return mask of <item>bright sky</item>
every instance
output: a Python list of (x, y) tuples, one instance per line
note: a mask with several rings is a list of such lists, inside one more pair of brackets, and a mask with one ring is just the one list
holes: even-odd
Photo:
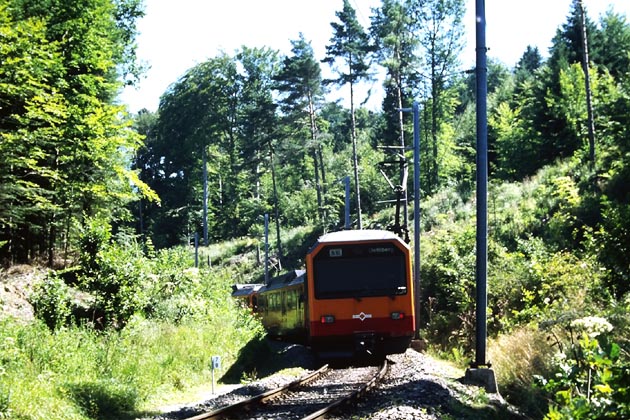
[[(298, 38), (299, 31), (304, 33), (306, 39), (311, 41), (317, 60), (325, 57), (325, 47), (333, 34), (330, 22), (337, 21), (335, 12), (342, 9), (343, 0), (145, 0), (146, 16), (138, 22), (139, 35), (137, 39), (139, 58), (150, 67), (138, 86), (125, 88), (119, 98), (134, 113), (143, 108), (156, 112), (160, 97), (168, 87), (193, 66), (215, 56), (221, 51), (231, 54), (242, 46), (257, 47), (267, 46), (279, 50), (284, 54), (290, 54), (290, 40)], [(486, 0), (486, 41), (489, 57), (498, 59), (510, 67), (515, 65), (528, 45), (537, 46), (545, 58), (556, 30), (565, 22), (570, 10), (571, 0)], [(590, 19), (598, 22), (601, 15), (610, 8), (630, 19), (630, 0), (583, 0)], [(475, 0), (466, 0), (467, 14), (465, 20), (467, 31), (465, 52), (462, 58), (465, 67), (473, 68), (475, 56)], [(380, 6), (381, 0), (350, 0), (360, 21), (367, 29), (371, 8)], [(322, 70), (326, 71), (327, 65), (322, 64)], [(373, 89), (379, 89), (378, 83)]]

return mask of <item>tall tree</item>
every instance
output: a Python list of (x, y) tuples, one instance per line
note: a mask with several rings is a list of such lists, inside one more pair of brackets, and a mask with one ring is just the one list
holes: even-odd
[(155, 141), (150, 149), (144, 151), (151, 160), (151, 166), (157, 168), (149, 174), (153, 177), (147, 180), (164, 201), (160, 209), (150, 208), (154, 216), (150, 221), (151, 233), (157, 247), (162, 247), (180, 243), (190, 234), (202, 227), (202, 216), (203, 152), (207, 152), (211, 190), (209, 198), (209, 228), (215, 236), (230, 237), (234, 228), (239, 229), (236, 205), (239, 189), (237, 184), (243, 175), (238, 171), (243, 160), (237, 143), (238, 95), (241, 87), (236, 63), (233, 57), (224, 53), (190, 69), (161, 97), (156, 128)]
[(373, 10), (370, 30), (374, 43), (376, 60), (386, 71), (386, 78), (384, 82), (387, 91), (392, 93), (394, 107), (383, 108), (388, 124), (388, 128), (385, 137), (388, 144), (404, 145), (404, 129), (402, 108), (410, 106), (410, 100), (413, 90), (417, 90), (417, 73), (419, 66), (417, 51), (419, 41), (414, 32), (414, 23), (408, 8), (410, 4), (402, 0), (384, 0), (381, 7)]
[(440, 121), (449, 105), (447, 101), (442, 102), (442, 95), (446, 91), (449, 82), (458, 69), (459, 65), (459, 55), (463, 47), (464, 32), (463, 19), (465, 11), (465, 5), (463, 0), (430, 0), (424, 1), (412, 0), (410, 7), (416, 23), (416, 31), (420, 40), (419, 44), (424, 63), (424, 68), (428, 74), (424, 74), (424, 78), (430, 82), (431, 101), (430, 108), (431, 112), (430, 137), (431, 143), (430, 147), (431, 151), (430, 182), (429, 190), (433, 192), (439, 187), (440, 181), (438, 133), (440, 126)]
[(2, 7), (0, 11), (0, 28), (3, 38), (0, 48), (0, 137), (0, 242), (4, 241), (6, 246), (0, 246), (3, 256), (20, 261), (28, 260), (42, 243), (38, 238), (45, 237), (48, 219), (57, 208), (54, 202), (53, 182), (61, 176), (58, 171), (49, 166), (49, 158), (55, 146), (55, 138), (59, 139), (63, 133), (59, 127), (67, 112), (67, 103), (55, 87), (45, 83), (48, 78), (53, 82), (64, 77), (60, 54), (55, 51), (57, 45), (47, 45), (45, 20), (34, 18), (16, 20), (6, 8)]
[[(17, 90), (6, 90), (3, 101), (13, 105), (3, 110), (5, 121), (21, 121), (3, 127), (5, 134), (32, 146), (31, 152), (12, 148), (11, 155), (41, 169), (23, 174), (15, 173), (29, 199), (22, 203), (28, 203), (38, 196), (45, 199), (29, 209), (30, 219), (18, 226), (11, 221), (10, 241), (14, 244), (20, 243), (25, 252), (20, 255), (20, 260), (40, 255), (45, 251), (51, 264), (61, 231), (66, 244), (71, 232), (79, 228), (84, 215), (96, 215), (119, 220), (126, 217), (124, 204), (135, 197), (130, 185), (135, 185), (145, 192), (149, 191), (128, 168), (129, 153), (140, 146), (140, 138), (128, 128), (128, 123), (121, 118), (122, 108), (113, 103), (125, 74), (135, 66), (135, 21), (142, 13), (139, 0), (99, 0), (75, 2), (71, 7), (64, 1), (13, 0), (3, 11), (2, 23), (17, 28), (30, 24), (34, 34), (26, 36), (11, 49), (4, 49), (3, 71), (9, 63), (22, 69), (15, 76), (4, 72), (1, 85), (5, 87), (20, 78), (27, 94), (16, 97)], [(18, 169), (14, 164), (9, 170)], [(31, 240), (35, 233), (38, 240)]]
[(325, 189), (326, 179), (322, 148), (320, 141), (317, 120), (317, 110), (322, 104), (324, 93), (320, 64), (315, 58), (311, 44), (305, 40), (304, 35), (300, 32), (298, 40), (292, 40), (292, 55), (284, 58), (281, 71), (276, 78), (276, 89), (282, 94), (280, 103), (286, 123), (291, 127), (291, 137), (296, 136), (303, 139), (304, 149), (308, 151), (312, 159), (315, 185), (317, 193), (317, 203), (321, 222), (325, 221)]
[[(252, 175), (252, 179), (244, 184), (255, 186), (250, 193), (253, 205), (248, 208), (250, 213), (244, 217), (252, 221), (266, 211), (264, 204), (266, 198), (273, 206), (276, 231), (276, 244), (279, 262), (283, 260), (280, 236), (280, 213), (276, 177), (276, 167), (274, 157), (274, 151), (279, 137), (278, 128), (277, 106), (273, 97), (274, 79), (280, 68), (280, 60), (278, 56), (278, 52), (267, 48), (251, 48), (243, 47), (236, 57), (242, 65), (242, 91), (240, 95), (240, 101), (239, 134), (243, 140), (244, 170)], [(272, 197), (265, 197), (261, 185), (261, 179), (265, 172), (270, 172), (272, 180)]]
[[(323, 62), (330, 64), (338, 78), (328, 81), (341, 86), (349, 85), (350, 112), (351, 116), (351, 138), (353, 149), (353, 165), (358, 224), (358, 229), (362, 228), (361, 202), (359, 176), (359, 162), (357, 148), (357, 128), (355, 112), (355, 95), (354, 90), (357, 83), (369, 77), (369, 68), (368, 57), (372, 49), (369, 42), (369, 36), (357, 19), (356, 12), (348, 0), (344, 0), (342, 10), (335, 13), (340, 22), (330, 22), (334, 32), (326, 49), (326, 57)], [(337, 62), (341, 65), (336, 66)]]
[(543, 60), (538, 48), (528, 45), (525, 51), (517, 63), (514, 70), (516, 79), (516, 90), (519, 91), (519, 85), (534, 76), (535, 71), (539, 69), (543, 64)]
[(577, 0), (574, 0), (566, 22), (558, 28), (553, 39), (549, 58), (544, 69), (539, 74), (541, 87), (535, 91), (539, 96), (531, 99), (539, 105), (535, 108), (537, 114), (531, 121), (534, 125), (534, 129), (542, 134), (541, 153), (540, 164), (550, 163), (558, 157), (569, 157), (582, 145), (581, 134), (573, 130), (571, 122), (566, 119), (570, 112), (558, 105), (563, 103), (563, 96), (561, 82), (562, 74), (567, 72), (572, 64), (582, 64), (584, 52), (582, 37), (582, 27), (585, 26), (592, 61), (596, 63), (602, 50), (600, 33), (595, 24), (586, 15), (584, 24)]
[(630, 25), (625, 16), (610, 11), (605, 14), (601, 20), (601, 43), (606, 46), (599, 55), (597, 65), (603, 66), (616, 78), (628, 77), (630, 66), (630, 57), (627, 52), (630, 51)]
[[(141, 178), (146, 180), (155, 179), (157, 175), (155, 171), (160, 169), (154, 166), (155, 159), (150, 152), (155, 150), (154, 145), (156, 141), (156, 137), (157, 131), (156, 127), (157, 123), (157, 113), (150, 112), (146, 109), (142, 109), (135, 115), (133, 128), (144, 138), (143, 145), (137, 150), (132, 163), (132, 169), (139, 172)], [(144, 238), (146, 232), (145, 219), (146, 208), (145, 200), (141, 197), (136, 206), (133, 207), (131, 211), (135, 216), (137, 232)]]
[[(150, 209), (154, 216), (150, 221), (155, 244), (160, 247), (180, 243), (190, 234), (200, 229), (204, 222), (204, 204), (202, 200), (204, 187), (204, 168), (208, 175), (208, 229), (210, 238), (226, 238), (248, 235), (261, 213), (268, 210), (272, 195), (263, 189), (268, 172), (275, 178), (275, 167), (271, 162), (278, 136), (278, 123), (273, 95), (274, 77), (280, 66), (278, 52), (265, 48), (252, 48), (244, 47), (233, 56), (223, 53), (189, 69), (161, 98), (156, 128), (157, 134), (151, 150), (144, 151), (151, 160), (150, 166), (158, 169), (149, 173), (153, 177), (150, 181), (164, 202), (160, 209)], [(208, 162), (204, 166), (204, 153)]]
[(576, 0), (577, 8), (579, 9), (581, 33), (582, 59), (582, 65), (584, 73), (587, 111), (588, 116), (587, 121), (589, 145), (589, 160), (591, 164), (594, 164), (595, 158), (595, 134), (593, 110), (592, 93), (590, 79), (590, 71), (589, 46), (587, 38), (586, 17), (586, 12), (582, 0)]
[[(384, 0), (381, 7), (374, 10), (371, 20), (371, 33), (375, 46), (375, 55), (380, 65), (386, 69), (387, 75), (384, 83), (386, 95), (383, 102), (383, 110), (386, 122), (386, 127), (383, 137), (388, 145), (394, 145), (398, 146), (394, 155), (400, 159), (396, 168), (399, 172), (399, 183), (395, 188), (397, 194), (403, 205), (403, 229), (406, 229), (408, 223), (407, 200), (407, 168), (405, 160), (405, 132), (403, 108), (409, 108), (413, 90), (417, 87), (417, 78), (418, 62), (416, 52), (419, 40), (415, 37), (412, 16), (409, 12), (408, 3), (401, 0)], [(399, 226), (399, 220), (396, 220), (396, 226)]]

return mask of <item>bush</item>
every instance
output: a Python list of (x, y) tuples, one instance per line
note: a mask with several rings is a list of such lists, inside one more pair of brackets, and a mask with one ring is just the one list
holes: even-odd
[(539, 322), (547, 322), (557, 320), (578, 318), (598, 311), (598, 307), (607, 301), (606, 291), (602, 288), (601, 276), (602, 271), (600, 266), (589, 257), (580, 258), (573, 254), (562, 251), (532, 259), (530, 269), (531, 281), (524, 293), (524, 300), (525, 308), (514, 315), (521, 322), (535, 320)]
[(421, 269), (422, 305), (423, 312), (421, 319), (425, 321), (426, 332), (429, 339), (442, 347), (455, 346), (469, 350), (474, 336), (474, 299), (475, 275), (474, 228), (469, 225), (463, 226), (452, 224), (423, 236), (421, 245), (422, 261)]
[(64, 386), (66, 391), (74, 401), (89, 418), (105, 420), (109, 419), (114, 420), (119, 419), (124, 415), (131, 412), (137, 407), (139, 400), (137, 391), (135, 387), (131, 385), (121, 383), (113, 379), (100, 379), (95, 381), (69, 383)]
[(31, 298), (35, 314), (39, 319), (43, 320), (50, 329), (56, 329), (68, 324), (71, 317), (71, 291), (64, 281), (63, 278), (53, 273), (48, 275), (43, 282), (37, 285)]
[(575, 320), (567, 325), (567, 342), (557, 342), (561, 349), (554, 359), (555, 374), (549, 378), (538, 378), (541, 384), (554, 398), (554, 404), (550, 406), (546, 419), (557, 420), (566, 418), (579, 419), (611, 419), (630, 418), (630, 362), (623, 358), (619, 346), (610, 340), (610, 333), (614, 327), (604, 318), (592, 316)]

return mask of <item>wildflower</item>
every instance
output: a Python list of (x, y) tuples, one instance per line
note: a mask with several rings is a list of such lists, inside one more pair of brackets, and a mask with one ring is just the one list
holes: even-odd
[(199, 277), (199, 269), (194, 267), (190, 267), (183, 270), (183, 272), (184, 276), (190, 279), (195, 279)]
[(606, 319), (601, 317), (590, 316), (583, 318), (577, 319), (571, 322), (571, 327), (572, 327), (579, 331), (584, 331), (589, 337), (594, 338), (598, 336), (603, 333), (607, 333), (612, 331), (613, 327)]

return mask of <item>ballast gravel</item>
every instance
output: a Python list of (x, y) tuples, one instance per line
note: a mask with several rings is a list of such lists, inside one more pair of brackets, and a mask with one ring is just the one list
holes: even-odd
[[(327, 416), (328, 419), (402, 420), (415, 419), (422, 420), (455, 419), (469, 420), (486, 419), (525, 419), (516, 409), (505, 402), (499, 394), (486, 393), (483, 389), (473, 385), (466, 385), (460, 382), (465, 373), (449, 364), (409, 348), (405, 353), (387, 356), (390, 363), (389, 371), (382, 381), (357, 402), (341, 408), (332, 415)], [(241, 386), (225, 394), (214, 396), (208, 400), (182, 407), (149, 419), (154, 420), (180, 420), (243, 400), (294, 381), (296, 376), (284, 374), (275, 374), (250, 384)], [(281, 350), (277, 352), (278, 358), (290, 353), (294, 367), (296, 359), (302, 359), (305, 370), (314, 369), (312, 356), (307, 348), (291, 345), (291, 351)], [(348, 383), (356, 381), (352, 374), (353, 370), (349, 369), (343, 376)]]

